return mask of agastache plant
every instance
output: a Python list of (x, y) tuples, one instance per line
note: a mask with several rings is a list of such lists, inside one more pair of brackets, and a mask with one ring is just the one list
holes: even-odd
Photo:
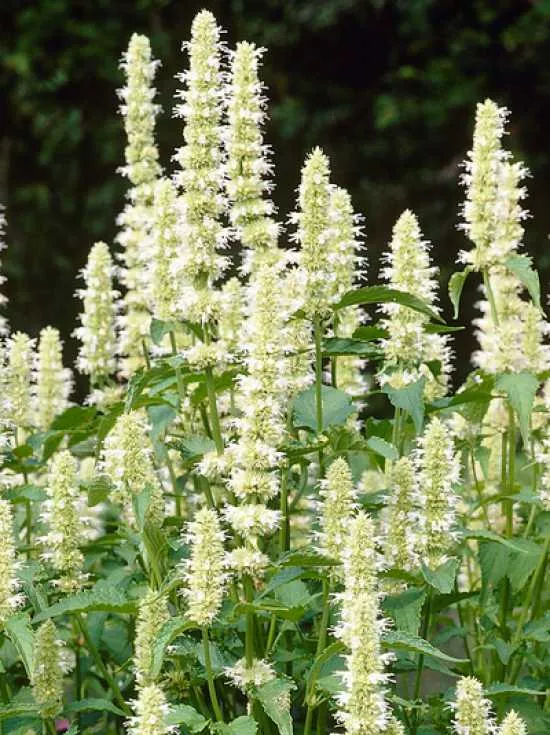
[[(174, 158), (155, 145), (157, 63), (148, 38), (134, 33), (123, 59), (121, 138), (126, 134), (127, 203), (118, 222), (119, 268), (102, 240), (92, 245), (79, 287), (75, 391), (61, 355), (65, 334), (37, 322), (8, 332), (5, 310), (0, 321), (0, 731), (13, 734), (154, 735), (208, 732), (219, 735), (538, 735), (550, 731), (548, 562), (550, 557), (550, 355), (541, 284), (528, 251), (526, 167), (503, 147), (507, 110), (488, 99), (477, 107), (473, 142), (460, 178), (466, 192), (460, 218), (468, 243), (456, 257), (462, 268), (445, 283), (416, 215), (408, 207), (399, 215), (380, 266), (372, 249), (370, 270), (382, 277), (366, 282), (365, 219), (355, 210), (359, 202), (332, 177), (328, 158), (315, 141), (301, 172), (294, 214), (276, 214), (276, 177), (265, 135), (269, 111), (260, 69), (268, 51), (238, 37), (230, 50), (214, 14), (203, 9), (193, 21), (174, 109), (182, 122)], [(460, 313), (461, 290), (468, 277), (482, 287), (478, 318), (471, 325)], [(479, 341), (472, 357), (456, 339), (456, 374), (451, 369), (454, 333), (466, 330)], [(522, 147), (515, 130), (509, 147)]]

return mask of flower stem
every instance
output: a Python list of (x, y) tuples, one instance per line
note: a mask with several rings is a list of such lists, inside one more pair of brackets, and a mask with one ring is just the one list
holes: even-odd
[[(322, 616), (319, 629), (319, 633), (315, 657), (316, 658), (322, 653), (326, 646), (328, 627), (330, 612), (330, 582), (326, 577), (323, 581), (323, 599)], [(313, 713), (317, 705), (310, 702), (307, 706), (306, 718), (303, 735), (311, 735), (313, 719)]]
[[(178, 393), (179, 396), (180, 410), (183, 405), (185, 398), (185, 387), (182, 380), (181, 371), (179, 366), (175, 366), (175, 371)], [(174, 331), (169, 332), (172, 353), (175, 357), (177, 354), (177, 348), (176, 339)]]
[[(426, 640), (429, 632), (432, 608), (432, 596), (430, 591), (428, 591), (425, 605), (423, 622), (421, 632), (421, 637)], [(415, 701), (419, 698), (420, 694), (423, 670), (424, 668), (424, 654), (419, 654), (415, 680), (415, 685), (413, 697)], [(413, 735), (416, 735), (419, 717), (417, 711), (414, 716)]]
[(222, 437), (218, 411), (217, 406), (213, 372), (211, 367), (207, 367), (205, 371), (206, 377), (206, 383), (212, 436), (216, 446), (217, 455), (222, 455), (224, 450), (224, 446)]
[(492, 319), (495, 326), (499, 326), (499, 319), (493, 292), (490, 281), (490, 277), (488, 269), (483, 269), (483, 280), (485, 288), (488, 301), (489, 302)]
[(216, 692), (212, 667), (210, 651), (210, 645), (208, 633), (208, 629), (205, 627), (202, 628), (202, 638), (208, 684), (209, 695), (216, 719), (219, 722), (223, 722), (223, 717)]
[(289, 542), (289, 514), (288, 491), (288, 469), (285, 465), (281, 471), (281, 484), (280, 501), (281, 523), (279, 531), (279, 541), (280, 553), (282, 554), (289, 550), (290, 545)]

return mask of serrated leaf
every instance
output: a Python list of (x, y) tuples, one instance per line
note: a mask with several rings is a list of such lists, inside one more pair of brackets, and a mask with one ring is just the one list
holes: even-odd
[(477, 539), (483, 541), (492, 541), (502, 545), (513, 551), (520, 553), (525, 552), (521, 544), (517, 543), (515, 539), (509, 539), (489, 530), (481, 529), (474, 529), (470, 530), (468, 529), (463, 534), (463, 538), (468, 539)]
[(315, 697), (315, 692), (318, 682), (318, 678), (324, 664), (332, 658), (345, 652), (345, 646), (338, 641), (329, 645), (316, 658), (306, 678), (306, 689), (305, 700), (307, 704), (313, 704)]
[(444, 661), (452, 663), (467, 663), (468, 659), (459, 659), (449, 655), (441, 651), (419, 636), (405, 633), (401, 631), (389, 631), (384, 634), (383, 639), (384, 644), (391, 648), (429, 656)]
[(540, 290), (540, 284), (538, 272), (532, 266), (532, 260), (529, 256), (516, 254), (508, 257), (505, 262), (506, 267), (514, 274), (527, 289), (534, 304), (541, 309)]
[(154, 491), (154, 489), (147, 485), (140, 493), (132, 495), (132, 504), (137, 525), (140, 532), (143, 531), (145, 524), (148, 510), (151, 504)]
[(280, 735), (293, 735), (293, 731), (292, 718), (290, 712), (290, 692), (295, 688), (295, 684), (289, 680), (280, 678), (276, 678), (253, 690), (254, 696), (261, 704), (265, 712), (272, 721), (277, 725)]
[[(330, 427), (344, 424), (347, 418), (357, 410), (352, 404), (350, 396), (344, 392), (329, 386), (323, 385), (321, 393), (323, 414), (323, 431)], [(317, 432), (316, 396), (314, 385), (298, 395), (295, 399), (293, 405), (294, 426), (307, 427)]]
[(346, 293), (342, 298), (339, 303), (334, 306), (334, 310), (338, 310), (349, 306), (361, 304), (368, 304), (395, 303), (409, 308), (424, 314), (430, 318), (437, 322), (445, 322), (438, 313), (424, 301), (409, 293), (384, 286), (379, 285), (377, 286), (369, 286), (353, 290)]
[(521, 695), (537, 696), (544, 694), (544, 690), (537, 690), (506, 683), (497, 682), (488, 686), (484, 691), (485, 694), (490, 697), (494, 697), (504, 695), (512, 695), (516, 694)]
[(73, 406), (68, 408), (57, 417), (53, 421), (50, 428), (54, 431), (63, 431), (79, 429), (91, 423), (97, 414), (96, 408), (91, 406), (86, 407), (78, 406)]
[(137, 602), (129, 599), (123, 592), (115, 588), (102, 586), (91, 590), (77, 593), (50, 606), (33, 618), (33, 624), (65, 614), (83, 612), (100, 611), (118, 613), (135, 613), (137, 608)]
[(5, 623), (5, 630), (9, 638), (17, 650), (20, 656), (28, 676), (31, 677), (33, 668), (34, 634), (30, 624), (29, 616), (25, 613), (20, 613), (9, 617)]
[(151, 438), (155, 440), (159, 439), (170, 425), (177, 417), (178, 413), (172, 406), (164, 404), (159, 405), (155, 405), (147, 407), (147, 411), (151, 425)]
[(509, 373), (501, 374), (496, 381), (496, 388), (506, 393), (508, 400), (518, 417), (523, 443), (526, 448), (529, 446), (529, 429), (531, 413), (533, 408), (535, 396), (539, 386), (539, 382), (536, 376), (526, 370), (519, 373)]
[(399, 594), (386, 597), (382, 602), (383, 609), (389, 613), (395, 621), (396, 628), (410, 634), (417, 635), (419, 628), (422, 608), (426, 597), (426, 593), (425, 589), (412, 587)]
[(150, 336), (153, 343), (158, 346), (160, 345), (167, 334), (176, 330), (178, 326), (176, 322), (163, 321), (158, 319), (152, 318), (150, 326)]
[(388, 330), (380, 327), (374, 326), (359, 326), (353, 333), (352, 338), (364, 341), (369, 341), (386, 338), (389, 336)]
[(47, 494), (43, 488), (34, 485), (26, 484), (11, 488), (1, 494), (3, 495), (1, 496), (14, 503), (20, 503), (28, 501), (37, 502), (42, 502), (47, 498)]
[(399, 456), (398, 452), (395, 446), (382, 438), (377, 436), (371, 436), (366, 443), (369, 448), (373, 451), (389, 460), (397, 460)]
[(453, 319), (458, 319), (459, 312), (460, 301), (463, 288), (468, 276), (471, 271), (470, 268), (465, 268), (464, 270), (453, 273), (449, 280), (448, 289), (449, 297), (454, 309)]
[(503, 545), (493, 542), (482, 542), (479, 546), (478, 554), (482, 578), (483, 587), (486, 588), (489, 584), (496, 586), (506, 576), (511, 556), (511, 551)]
[(110, 477), (106, 475), (97, 475), (90, 480), (81, 484), (87, 493), (88, 498), (87, 503), (88, 507), (94, 507), (108, 498), (112, 488), (112, 485)]
[(89, 711), (101, 711), (110, 712), (124, 717), (127, 714), (109, 700), (101, 698), (89, 698), (71, 702), (65, 707), (64, 712), (71, 713)]
[(517, 592), (523, 588), (536, 568), (540, 559), (542, 552), (541, 547), (536, 543), (528, 539), (515, 539), (516, 545), (520, 547), (520, 551), (512, 553), (507, 571), (507, 575), (512, 587), (513, 591)]
[(379, 357), (383, 354), (380, 348), (374, 345), (369, 342), (351, 338), (346, 338), (332, 337), (324, 340), (322, 348), (323, 354), (327, 356), (350, 356)]
[(402, 388), (394, 388), (387, 383), (383, 388), (383, 392), (387, 394), (390, 401), (394, 407), (403, 409), (409, 413), (412, 417), (417, 435), (422, 431), (425, 410), (423, 396), (426, 378), (422, 377), (417, 381)]
[(453, 590), (457, 571), (459, 564), (459, 560), (455, 558), (451, 558), (435, 569), (431, 569), (422, 563), (422, 574), (426, 582), (443, 594), (448, 594)]
[(176, 445), (181, 453), (184, 460), (199, 459), (208, 452), (215, 450), (215, 442), (207, 437), (201, 436), (191, 436), (184, 439)]
[(215, 724), (215, 732), (219, 735), (256, 735), (257, 731), (257, 723), (251, 716), (241, 716), (229, 723), (230, 724), (220, 723)]
[(187, 620), (175, 617), (165, 622), (156, 636), (154, 642), (152, 649), (151, 666), (150, 674), (154, 680), (159, 676), (164, 660), (167, 648), (174, 639), (185, 631), (196, 627), (194, 624)]
[(164, 719), (166, 725), (171, 726), (184, 725), (192, 733), (199, 733), (207, 726), (208, 720), (201, 714), (191, 706), (182, 704), (182, 705), (171, 706)]

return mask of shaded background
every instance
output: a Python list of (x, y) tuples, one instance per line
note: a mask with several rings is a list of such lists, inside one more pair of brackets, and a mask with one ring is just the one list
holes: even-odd
[[(164, 112), (157, 125), (162, 164), (169, 168), (173, 148), (181, 144), (181, 121), (172, 119), (174, 75), (187, 64), (180, 43), (188, 38), (192, 17), (202, 6), (212, 10), (226, 29), (229, 45), (245, 38), (268, 48), (263, 71), (272, 111), (266, 139), (274, 148), (277, 186), (274, 197), (283, 218), (292, 209), (304, 153), (319, 143), (331, 157), (334, 181), (350, 189), (356, 209), (366, 215), (370, 279), (378, 274), (380, 253), (386, 247), (395, 218), (408, 206), (415, 210), (441, 269), (443, 306), (449, 315), (446, 284), (458, 250), (468, 245), (456, 228), (462, 192), (458, 184), (459, 164), (470, 144), (476, 102), (490, 96), (513, 111), (507, 144), (531, 169), (528, 206), (534, 216), (527, 224), (527, 246), (541, 271), (544, 292), (550, 269), (547, 233), (550, 229), (550, 210), (545, 186), (550, 173), (548, 130), (550, 108), (550, 0), (220, 0), (216, 2), (178, 0), (0, 0), (0, 201), (7, 205), (9, 249), (3, 256), (10, 324), (34, 334), (48, 322), (61, 328), (70, 360), (76, 347), (70, 338), (79, 304), (72, 295), (90, 246), (96, 239), (114, 240), (116, 217), (124, 205), (125, 181), (114, 172), (123, 162), (124, 135), (115, 90), (124, 83), (117, 64), (133, 30), (150, 35), (154, 56), (163, 60), (157, 83)], [(466, 332), (457, 338), (459, 376), (466, 372), (473, 339)], [(474, 313), (475, 282), (473, 278), (465, 291), (461, 321), (466, 324)]]

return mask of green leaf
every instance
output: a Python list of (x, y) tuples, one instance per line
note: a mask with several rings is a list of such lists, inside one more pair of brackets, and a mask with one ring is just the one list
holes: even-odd
[(369, 341), (387, 338), (389, 334), (388, 330), (375, 326), (359, 326), (353, 333), (352, 338), (364, 341)]
[(308, 704), (315, 704), (315, 692), (318, 678), (324, 664), (335, 656), (339, 655), (345, 651), (345, 646), (340, 642), (338, 641), (331, 644), (320, 653), (316, 658), (307, 676), (306, 683), (306, 687), (305, 702)]
[(220, 735), (256, 735), (257, 731), (257, 723), (251, 716), (241, 716), (229, 723), (230, 724), (218, 723), (214, 726), (214, 731)]
[(521, 548), (518, 552), (512, 553), (507, 571), (507, 575), (512, 587), (513, 591), (517, 592), (523, 588), (538, 565), (542, 551), (540, 546), (536, 543), (528, 539), (516, 539), (514, 543)]
[(155, 440), (159, 439), (170, 425), (177, 417), (178, 413), (172, 406), (164, 404), (147, 407), (147, 411), (151, 424), (151, 438)]
[(459, 659), (451, 656), (441, 651), (422, 638), (418, 636), (398, 631), (389, 631), (384, 634), (383, 639), (384, 644), (391, 648), (429, 656), (444, 661), (452, 663), (467, 663), (469, 659)]
[(484, 542), (479, 545), (478, 554), (481, 572), (483, 587), (486, 588), (489, 584), (496, 586), (506, 576), (511, 557), (511, 553), (509, 549), (502, 545), (494, 542)]
[(82, 429), (82, 427), (91, 423), (97, 414), (96, 407), (90, 407), (72, 406), (59, 415), (51, 424), (51, 429), (55, 431), (65, 431), (69, 430)]
[(199, 460), (204, 454), (215, 450), (215, 442), (207, 437), (201, 436), (190, 436), (177, 443), (178, 449), (181, 453), (183, 459), (187, 461), (194, 460)]
[(498, 682), (488, 686), (488, 687), (484, 689), (484, 693), (489, 697), (493, 697), (505, 695), (512, 695), (516, 694), (521, 695), (538, 696), (544, 693), (544, 689), (540, 690), (536, 690), (511, 684)]
[(190, 705), (179, 704), (181, 705), (171, 706), (164, 719), (167, 726), (171, 726), (184, 725), (192, 733), (199, 733), (205, 728), (209, 721), (201, 714)]
[(399, 456), (398, 452), (394, 445), (388, 442), (382, 438), (377, 436), (372, 436), (366, 441), (368, 448), (389, 460), (397, 460)]
[(462, 291), (467, 278), (472, 269), (468, 267), (463, 270), (453, 273), (449, 280), (448, 289), (449, 297), (454, 309), (453, 319), (457, 319), (459, 314), (459, 308)]
[(417, 435), (421, 432), (424, 419), (424, 404), (423, 395), (426, 378), (422, 377), (417, 381), (402, 388), (397, 389), (388, 384), (383, 387), (383, 392), (387, 394), (390, 401), (394, 407), (406, 410), (411, 416), (413, 420)]
[(20, 503), (28, 501), (41, 502), (47, 498), (47, 494), (44, 489), (34, 485), (27, 484), (11, 488), (8, 490), (2, 493), (2, 497), (14, 503)]
[(111, 478), (107, 475), (97, 475), (87, 482), (80, 484), (87, 493), (88, 497), (87, 504), (89, 507), (93, 507), (104, 501), (108, 498), (112, 488)]
[(434, 570), (422, 564), (422, 574), (426, 582), (443, 594), (448, 594), (453, 590), (457, 571), (459, 564), (459, 560), (455, 558), (450, 558), (445, 562)]
[(428, 323), (423, 328), (426, 333), (433, 334), (449, 334), (454, 333), (465, 330), (465, 326), (456, 326), (444, 325)]
[(517, 414), (523, 442), (526, 449), (529, 445), (529, 430), (530, 418), (533, 407), (535, 396), (539, 386), (539, 382), (535, 375), (527, 371), (523, 371), (519, 373), (506, 373), (499, 376), (496, 382), (496, 388), (506, 393), (508, 399), (510, 404)]
[(483, 541), (492, 541), (502, 545), (513, 551), (520, 553), (524, 553), (524, 547), (515, 539), (510, 539), (501, 536), (491, 531), (483, 529), (474, 529), (470, 530), (468, 529), (463, 534), (463, 538), (468, 539), (477, 539)]
[(332, 337), (324, 340), (322, 348), (323, 355), (328, 356), (347, 356), (345, 355), (372, 357), (381, 357), (383, 353), (380, 348), (367, 341), (349, 338), (344, 338)]
[(67, 713), (71, 713), (87, 711), (101, 711), (110, 712), (124, 717), (126, 713), (115, 705), (109, 700), (101, 698), (88, 698), (72, 702), (66, 706), (64, 711)]
[[(330, 427), (344, 424), (347, 418), (357, 410), (352, 404), (350, 396), (344, 392), (329, 386), (323, 385), (321, 394), (323, 414), (323, 431)], [(300, 427), (307, 427), (317, 432), (316, 403), (315, 386), (311, 386), (296, 397), (293, 404), (294, 425)]]
[(364, 287), (350, 291), (343, 296), (339, 303), (334, 306), (334, 310), (338, 310), (350, 306), (360, 304), (365, 304), (396, 303), (424, 314), (430, 318), (438, 322), (445, 322), (438, 313), (424, 301), (409, 293), (384, 286), (379, 285)]
[(151, 667), (150, 674), (155, 679), (158, 677), (161, 671), (167, 648), (175, 638), (184, 632), (197, 626), (189, 621), (179, 617), (175, 617), (165, 622), (156, 636), (152, 648)]
[(505, 665), (508, 664), (513, 654), (517, 647), (509, 643), (500, 638), (495, 638), (492, 642), (493, 645), (501, 662)]
[(383, 609), (389, 613), (395, 621), (397, 629), (413, 635), (417, 635), (420, 624), (421, 613), (426, 595), (425, 589), (412, 587), (397, 595), (392, 595), (385, 598), (382, 603)]
[(260, 702), (265, 712), (273, 722), (277, 725), (280, 735), (293, 735), (293, 731), (292, 718), (290, 712), (290, 692), (295, 688), (295, 684), (288, 679), (276, 678), (253, 690), (254, 697)]
[(164, 321), (153, 318), (151, 321), (150, 330), (150, 336), (153, 343), (158, 346), (161, 344), (165, 336), (171, 332), (176, 331), (178, 324), (175, 322)]
[(132, 495), (132, 502), (134, 513), (136, 518), (137, 526), (140, 532), (144, 529), (147, 513), (150, 506), (154, 490), (150, 486), (146, 486), (140, 493)]
[(29, 617), (25, 612), (9, 617), (5, 623), (5, 630), (9, 638), (17, 650), (23, 663), (29, 679), (32, 675), (33, 665), (34, 639)]
[(540, 284), (538, 272), (532, 266), (532, 260), (529, 256), (516, 254), (508, 257), (505, 262), (506, 267), (514, 274), (527, 289), (534, 304), (541, 309), (540, 290)]
[(117, 588), (99, 585), (94, 589), (77, 593), (50, 606), (33, 618), (33, 623), (41, 622), (47, 619), (70, 613), (100, 611), (118, 613), (136, 613), (137, 603), (129, 598)]

